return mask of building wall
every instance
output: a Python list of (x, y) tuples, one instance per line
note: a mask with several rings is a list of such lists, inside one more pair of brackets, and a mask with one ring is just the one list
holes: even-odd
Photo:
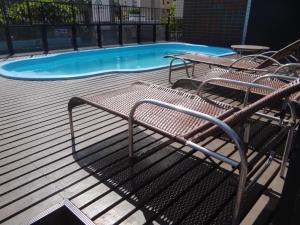
[(247, 0), (184, 0), (184, 7), (183, 30), (183, 41), (191, 43), (215, 45), (228, 47), (232, 44), (240, 44), (242, 40), (243, 28), (247, 4)]
[(113, 0), (92, 0), (92, 4), (98, 4), (109, 5), (113, 4)]
[(117, 1), (120, 5), (125, 6), (135, 6), (139, 7), (139, 2), (141, 1), (137, 0), (120, 0), (118, 1)]
[(183, 18), (184, 4), (184, 0), (177, 0), (176, 3), (176, 14), (175, 14), (177, 18)]
[(161, 0), (120, 0), (118, 1), (120, 5), (133, 6), (139, 7), (154, 8), (161, 8), (162, 6), (161, 2), (163, 1)]
[(165, 8), (169, 9), (172, 3), (175, 2), (176, 4), (176, 0), (159, 0), (160, 2), (160, 6), (161, 8)]
[(252, 0), (252, 4), (246, 40), (246, 44), (256, 44), (269, 46), (273, 49), (278, 49), (300, 38), (300, 31), (299, 27), (300, 15), (299, 11), (300, 7), (300, 0)]

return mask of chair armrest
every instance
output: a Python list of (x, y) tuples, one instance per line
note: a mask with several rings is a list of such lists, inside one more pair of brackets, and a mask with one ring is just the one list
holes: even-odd
[(250, 83), (242, 81), (235, 80), (224, 78), (217, 77), (215, 78), (211, 78), (204, 81), (202, 83), (199, 87), (197, 91), (197, 94), (202, 98), (206, 98), (203, 95), (203, 88), (208, 84), (214, 81), (224, 81), (230, 83), (237, 84), (245, 87), (249, 87), (260, 88), (272, 91), (277, 90), (271, 87), (259, 84), (254, 83)]
[(269, 55), (270, 56), (278, 52), (276, 51), (269, 51), (265, 52), (259, 54), (261, 55), (265, 55), (268, 56)]
[[(253, 61), (257, 59), (269, 60), (273, 62), (273, 64), (278, 65), (276, 66), (281, 66), (281, 64), (276, 60), (268, 56), (260, 54), (252, 54), (254, 55), (250, 55), (244, 56), (238, 59), (232, 63), (229, 67), (229, 68), (233, 68), (235, 64), (243, 60), (248, 59), (250, 60), (248, 61)], [(255, 68), (250, 68), (250, 70), (255, 70)], [(258, 71), (262, 69), (257, 69)]]
[[(263, 75), (259, 77), (258, 77), (251, 82), (253, 84), (254, 84), (259, 81), (262, 80), (270, 78), (276, 78), (278, 79), (292, 81), (298, 79), (295, 77), (291, 77), (282, 75), (274, 74), (265, 74), (267, 75)], [(252, 87), (253, 86), (249, 86), (246, 91), (245, 97), (244, 99), (244, 103), (243, 103), (245, 107), (248, 103), (249, 95), (250, 94), (250, 90)], [(276, 90), (275, 88), (274, 90)]]
[(136, 103), (132, 108), (129, 117), (129, 126), (133, 128), (134, 117), (135, 111), (136, 113), (137, 108), (143, 104), (150, 104), (165, 108), (171, 110), (175, 111), (202, 119), (210, 122), (218, 127), (228, 135), (233, 141), (237, 147), (239, 152), (241, 161), (240, 163), (225, 156), (221, 154), (214, 152), (188, 140), (185, 140), (185, 144), (201, 152), (206, 155), (210, 156), (227, 163), (236, 168), (240, 166), (240, 167), (247, 168), (247, 162), (245, 152), (245, 147), (242, 141), (235, 131), (225, 123), (219, 119), (210, 115), (192, 110), (185, 107), (180, 106), (152, 99), (145, 99)]
[[(146, 99), (136, 103), (132, 108), (129, 117), (129, 125), (130, 143), (132, 143), (133, 134), (132, 130), (134, 113), (139, 106), (146, 103), (155, 105), (180, 112), (188, 115), (197, 117), (208, 121), (212, 123), (217, 127), (222, 130), (232, 139), (236, 146), (238, 150), (240, 157), (240, 163), (216, 152), (207, 149), (195, 143), (185, 139), (185, 144), (207, 155), (218, 159), (231, 165), (239, 170), (239, 179), (235, 203), (235, 210), (233, 214), (233, 223), (236, 224), (238, 223), (239, 219), (241, 204), (244, 194), (246, 187), (245, 188), (247, 178), (248, 168), (248, 163), (246, 157), (245, 148), (244, 144), (239, 137), (235, 131), (224, 122), (216, 118), (206, 114), (202, 113), (180, 106), (175, 105), (160, 101), (151, 99)], [(128, 149), (131, 149), (130, 145)]]
[[(223, 78), (212, 78), (204, 81), (199, 87), (197, 93), (200, 97), (205, 99), (210, 102), (212, 102), (212, 100), (210, 100), (203, 96), (203, 87), (209, 83), (215, 81), (223, 81), (231, 83), (238, 84), (245, 87), (248, 87), (244, 98), (243, 106), (247, 106), (250, 92), (251, 87), (252, 88), (259, 88), (271, 91), (275, 91), (276, 89), (271, 87), (260, 84), (254, 83), (260, 79), (264, 79), (272, 77), (275, 78), (279, 78), (289, 80), (295, 80), (295, 78), (281, 75), (272, 74), (268, 74), (261, 77), (257, 78), (251, 83), (240, 81)], [(291, 115), (291, 120), (294, 124), (295, 123), (296, 117), (296, 113), (293, 105), (288, 98), (287, 100), (286, 98), (287, 104), (289, 108), (292, 116)]]
[(290, 61), (299, 62), (299, 60), (296, 56), (292, 55), (289, 55), (285, 57), (287, 61), (292, 62)]
[(291, 69), (298, 68), (300, 71), (300, 63), (287, 63), (289, 64), (285, 64), (281, 66), (274, 71), (274, 74), (278, 73), (283, 70), (286, 69)]
[(297, 77), (293, 77), (289, 76), (281, 75), (273, 73), (271, 74), (266, 74), (259, 77), (253, 80), (252, 83), (254, 83), (259, 80), (270, 78), (275, 78), (283, 80), (292, 81), (297, 80), (295, 79), (299, 79)]

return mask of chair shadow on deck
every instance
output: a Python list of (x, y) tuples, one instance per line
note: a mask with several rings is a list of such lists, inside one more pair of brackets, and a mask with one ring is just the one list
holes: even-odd
[[(138, 219), (152, 225), (154, 221), (163, 224), (231, 224), (231, 222), (238, 177), (233, 171), (222, 168), (215, 163), (196, 157), (193, 150), (174, 147), (172, 141), (156, 137), (140, 130), (137, 126), (134, 133), (136, 159), (131, 161), (128, 157), (128, 143), (126, 139), (127, 132), (113, 136), (108, 147), (101, 147), (101, 142), (89, 147), (80, 152), (76, 152), (76, 144), (73, 149), (73, 157), (81, 167), (110, 189), (98, 195), (92, 202), (98, 201), (112, 193), (118, 194), (122, 199), (109, 201), (103, 200), (107, 208), (99, 212), (92, 220), (99, 218), (113, 208), (122, 208), (122, 216), (116, 215), (116, 225), (127, 219), (134, 219), (141, 211), (144, 217)], [(244, 204), (243, 217), (248, 211), (266, 188), (264, 185), (255, 184), (248, 193)], [(260, 135), (254, 135), (253, 139), (257, 147), (266, 140)], [(233, 147), (228, 151), (232, 153), (235, 151)], [(124, 203), (131, 205), (131, 207), (124, 207)]]

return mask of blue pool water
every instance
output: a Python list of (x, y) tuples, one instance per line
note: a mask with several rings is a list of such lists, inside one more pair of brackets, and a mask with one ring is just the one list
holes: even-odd
[(95, 75), (112, 72), (130, 72), (152, 70), (169, 66), (170, 58), (164, 58), (164, 56), (172, 54), (177, 54), (189, 52), (208, 55), (211, 56), (221, 56), (235, 53), (231, 49), (216, 47), (211, 47), (203, 45), (196, 45), (180, 43), (160, 43), (158, 44), (151, 44), (112, 48), (63, 53), (39, 57), (8, 62), (0, 63), (0, 75), (7, 77), (16, 79), (39, 80), (49, 80), (62, 79), (77, 78)]

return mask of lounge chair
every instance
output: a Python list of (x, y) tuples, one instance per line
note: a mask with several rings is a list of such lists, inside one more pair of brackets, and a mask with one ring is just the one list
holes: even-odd
[[(75, 146), (75, 140), (72, 113), (72, 109), (77, 106), (87, 104), (106, 111), (129, 121), (129, 157), (133, 157), (134, 152), (133, 145), (133, 123), (138, 124), (161, 134), (173, 140), (183, 144), (201, 152), (209, 157), (218, 159), (226, 163), (239, 170), (239, 180), (233, 215), (233, 224), (239, 224), (241, 204), (245, 192), (252, 183), (247, 181), (247, 175), (258, 161), (253, 159), (248, 162), (246, 155), (246, 149), (243, 142), (232, 127), (244, 121), (257, 111), (271, 104), (275, 100), (287, 97), (295, 92), (300, 91), (300, 80), (298, 79), (290, 83), (284, 87), (270, 94), (256, 102), (242, 109), (237, 108), (229, 105), (211, 100), (207, 101), (199, 96), (180, 91), (162, 87), (156, 85), (140, 82), (136, 82), (129, 87), (106, 93), (101, 95), (82, 97), (74, 97), (69, 100), (68, 108), (70, 121), (71, 137)], [(212, 151), (197, 144), (200, 141), (219, 132), (224, 131), (232, 140), (236, 146), (240, 157), (239, 161), (229, 158), (222, 154)], [(264, 88), (272, 91), (272, 88), (257, 84), (244, 84), (248, 86)], [(288, 141), (291, 141), (292, 135), (289, 135)], [(294, 124), (293, 119), (289, 123)], [(288, 104), (292, 108), (292, 104)], [(289, 133), (293, 132), (291, 129)]]
[[(172, 58), (169, 69), (169, 82), (172, 83), (172, 71), (176, 69), (174, 69), (174, 62), (179, 61), (183, 62), (186, 72), (187, 77), (193, 76), (194, 74), (195, 65), (201, 63), (206, 64), (211, 66), (215, 66), (228, 69), (247, 70), (265, 72), (269, 72), (271, 66), (281, 66), (282, 63), (296, 63), (300, 61), (293, 55), (295, 52), (300, 50), (300, 38), (298, 40), (281, 49), (277, 51), (272, 51), (266, 52), (262, 54), (256, 55), (250, 55), (242, 57), (238, 59), (233, 59), (221, 57), (217, 57), (201, 55), (193, 54), (191, 53), (175, 55), (166, 56)], [(188, 63), (193, 63), (193, 68), (191, 76), (189, 74), (188, 67)]]
[[(297, 70), (300, 70), (300, 63), (289, 63), (278, 68), (272, 73), (261, 75), (246, 72), (242, 71), (229, 70), (220, 68), (215, 68), (207, 73), (206, 77), (213, 77), (203, 81), (197, 79), (189, 78), (180, 79), (175, 82), (172, 86), (173, 89), (180, 87), (198, 88), (198, 95), (202, 88), (203, 89), (206, 84), (211, 84), (227, 88), (238, 90), (245, 91), (246, 93), (244, 101), (244, 105), (248, 104), (247, 103), (250, 92), (262, 96), (266, 95), (270, 92), (263, 88), (250, 88), (245, 86), (242, 82), (251, 83), (255, 83), (271, 87), (275, 89), (279, 89), (288, 83), (299, 78)], [(300, 101), (300, 93), (292, 95), (292, 100)], [(282, 71), (285, 71), (283, 76)], [(291, 74), (288, 76), (286, 75)]]

